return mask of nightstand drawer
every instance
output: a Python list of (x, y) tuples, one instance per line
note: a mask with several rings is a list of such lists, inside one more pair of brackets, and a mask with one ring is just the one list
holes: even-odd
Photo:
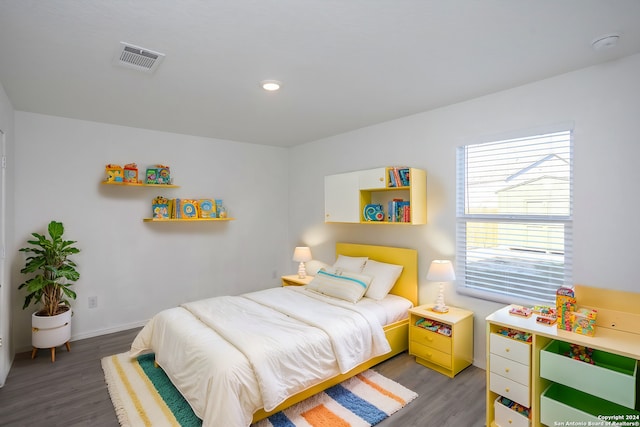
[(490, 335), (490, 352), (525, 365), (530, 365), (531, 351), (530, 344), (493, 333)]
[(439, 351), (449, 354), (451, 354), (451, 338), (441, 334), (427, 330), (423, 328), (412, 326), (411, 328), (410, 337), (411, 341), (427, 346)]
[(451, 354), (439, 351), (431, 347), (426, 346), (416, 342), (412, 341), (410, 345), (410, 353), (421, 359), (437, 364), (446, 368), (451, 368), (452, 364), (452, 359)]
[(526, 407), (530, 407), (530, 398), (529, 387), (523, 385), (514, 381), (501, 376), (491, 371), (490, 376), (490, 390), (514, 401)]
[(528, 366), (503, 357), (492, 353), (490, 355), (490, 371), (529, 387), (530, 383), (530, 367)]

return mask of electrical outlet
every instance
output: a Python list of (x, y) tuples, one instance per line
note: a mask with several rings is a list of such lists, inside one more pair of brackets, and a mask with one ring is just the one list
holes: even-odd
[(0, 347), (2, 347), (3, 343), (2, 337), (0, 337)]
[(88, 298), (88, 308), (96, 308), (98, 304), (97, 296), (93, 296)]

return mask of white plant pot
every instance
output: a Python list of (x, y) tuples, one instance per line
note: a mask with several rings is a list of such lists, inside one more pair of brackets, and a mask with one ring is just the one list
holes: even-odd
[(32, 315), (32, 346), (36, 348), (54, 348), (64, 344), (70, 340), (71, 330), (71, 320), (72, 310), (70, 309), (65, 312), (54, 316), (37, 316), (35, 312)]

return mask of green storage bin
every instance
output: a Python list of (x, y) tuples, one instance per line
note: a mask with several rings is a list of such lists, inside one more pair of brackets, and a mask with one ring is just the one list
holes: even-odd
[[(622, 425), (617, 423), (632, 422), (636, 422), (640, 416), (640, 412), (628, 408), (560, 384), (552, 384), (543, 393), (540, 398), (540, 420), (542, 424), (549, 426), (565, 425), (566, 421), (580, 422), (584, 425)], [(599, 424), (609, 420), (612, 424)], [(595, 424), (588, 424), (590, 422)]]
[(564, 355), (570, 351), (570, 344), (563, 341), (553, 340), (540, 352), (540, 376), (550, 380), (632, 409), (636, 408), (637, 360), (598, 350), (594, 350), (592, 355), (595, 365), (573, 359)]

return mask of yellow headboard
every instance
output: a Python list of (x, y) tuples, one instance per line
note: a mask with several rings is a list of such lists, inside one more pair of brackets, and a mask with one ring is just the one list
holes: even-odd
[(365, 256), (376, 261), (393, 264), (403, 265), (403, 270), (395, 285), (389, 293), (401, 296), (413, 302), (414, 306), (418, 306), (418, 263), (417, 250), (405, 248), (366, 245), (362, 244), (342, 243), (336, 243), (336, 255), (355, 256)]

